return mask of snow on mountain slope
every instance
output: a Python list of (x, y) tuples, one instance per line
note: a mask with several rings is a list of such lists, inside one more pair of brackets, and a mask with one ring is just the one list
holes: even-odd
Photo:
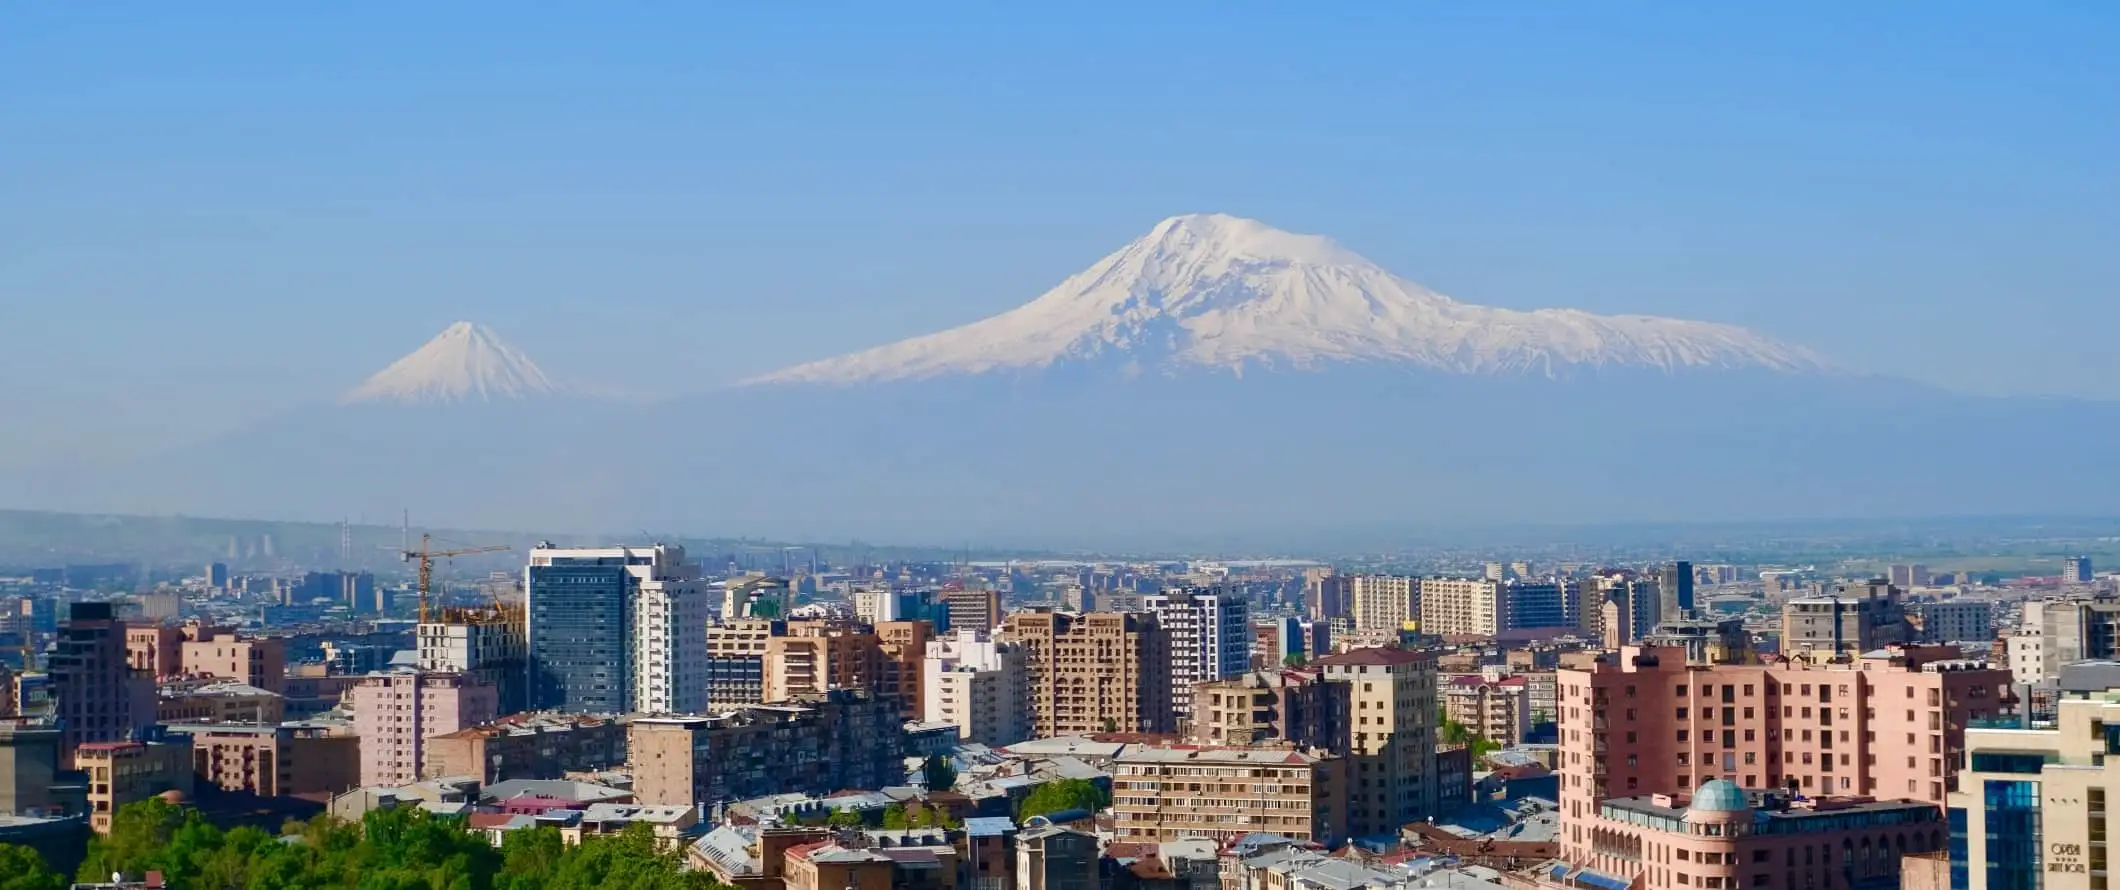
[(1074, 364), (1103, 364), (1127, 373), (1171, 373), (1193, 367), (1242, 373), (1248, 367), (1309, 369), (1344, 362), (1399, 363), (1461, 374), (1524, 373), (1558, 375), (1577, 367), (1747, 368), (1789, 373), (1829, 370), (1829, 364), (1811, 352), (1734, 326), (1646, 316), (1600, 316), (1564, 308), (1527, 312), (1461, 303), (1392, 274), (1324, 237), (1287, 233), (1255, 221), (1217, 214), (1176, 216), (1026, 305), (968, 325), (753, 378), (744, 383), (848, 384), (1041, 369)]
[(510, 346), (485, 327), (461, 320), (409, 355), (398, 360), (343, 395), (341, 403), (381, 402), (427, 404), (473, 401), (517, 400), (556, 393), (560, 389), (526, 355)]

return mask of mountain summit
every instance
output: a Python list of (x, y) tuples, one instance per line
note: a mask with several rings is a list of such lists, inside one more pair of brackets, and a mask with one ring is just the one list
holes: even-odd
[(838, 385), (1098, 365), (1129, 374), (1172, 374), (1187, 370), (1304, 369), (1354, 362), (1402, 364), (1450, 373), (1564, 376), (1576, 369), (1611, 367), (1760, 369), (1785, 373), (1825, 371), (1829, 364), (1807, 350), (1729, 325), (1644, 316), (1602, 316), (1566, 309), (1519, 311), (1462, 303), (1396, 276), (1325, 237), (1284, 232), (1256, 221), (1218, 214), (1195, 214), (1168, 218), (1144, 235), (1020, 308), (970, 324), (836, 358), (798, 365), (745, 382)]
[(517, 400), (556, 393), (559, 389), (528, 356), (505, 343), (488, 328), (460, 320), (408, 356), (401, 358), (343, 395), (342, 404), (373, 402), (424, 404)]

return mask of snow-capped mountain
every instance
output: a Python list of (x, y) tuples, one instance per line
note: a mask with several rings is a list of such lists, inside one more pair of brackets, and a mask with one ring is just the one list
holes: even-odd
[(461, 320), (413, 352), (396, 361), (343, 395), (341, 403), (375, 403), (428, 404), (480, 401), (518, 400), (560, 392), (560, 388), (527, 356), (504, 342), (488, 328)]
[(1731, 325), (1644, 316), (1601, 316), (1565, 308), (1523, 312), (1460, 302), (1399, 277), (1324, 237), (1288, 233), (1252, 220), (1217, 214), (1175, 216), (1029, 303), (1008, 312), (953, 329), (763, 375), (745, 383), (851, 384), (1044, 369), (1067, 365), (1102, 365), (1129, 374), (1205, 369), (1242, 373), (1247, 368), (1312, 369), (1339, 363), (1393, 363), (1458, 374), (1522, 373), (1557, 376), (1577, 368), (1730, 368), (1792, 373), (1830, 370), (1830, 364), (1810, 351)]

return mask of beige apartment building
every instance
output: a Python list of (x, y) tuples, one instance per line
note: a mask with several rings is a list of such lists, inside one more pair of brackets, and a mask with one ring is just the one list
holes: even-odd
[(1176, 732), (1175, 717), (1171, 704), (1169, 638), (1152, 614), (1097, 612), (1074, 616), (1041, 608), (1009, 614), (996, 640), (1022, 645), (1026, 652), (1034, 736), (1042, 737), (1113, 732)]
[(1420, 580), (1419, 603), (1420, 631), (1432, 635), (1494, 636), (1511, 627), (1510, 599), (1502, 594), (1502, 584), (1492, 579), (1426, 578)]
[(1531, 725), (1531, 702), (1528, 678), (1521, 676), (1495, 677), (1474, 674), (1449, 677), (1440, 687), (1445, 716), (1481, 737), (1505, 746), (1512, 746), (1522, 742)]
[(1022, 646), (991, 641), (983, 631), (970, 629), (927, 643), (921, 721), (955, 723), (962, 741), (997, 746), (1012, 744), (1029, 739), (1031, 723), (1027, 660)]
[(1421, 619), (1420, 597), (1421, 593), (1420, 579), (1408, 576), (1372, 575), (1356, 575), (1347, 579), (1345, 588), (1349, 611), (1356, 629), (1368, 631), (1397, 631)]
[(263, 797), (338, 794), (360, 785), (361, 738), (353, 734), (276, 725), (250, 726), (200, 724), (170, 726), (170, 731), (190, 738), (191, 770), (197, 783), (229, 792), (248, 793)]
[(1827, 655), (1858, 655), (1890, 645), (1913, 642), (1913, 627), (1906, 620), (1898, 591), (1880, 580), (1864, 586), (1847, 586), (1832, 595), (1792, 599), (1783, 605), (1781, 654), (1820, 653)]
[(1113, 766), (1113, 830), (1117, 841), (1158, 843), (1192, 837), (1229, 840), (1253, 833), (1266, 833), (1332, 846), (1344, 838), (1347, 808), (1346, 761), (1327, 752), (1271, 747), (1174, 747), (1130, 749), (1119, 756)]
[(193, 776), (189, 741), (179, 736), (168, 743), (118, 742), (93, 742), (80, 745), (73, 753), (75, 768), (87, 774), (88, 786), (87, 800), (90, 826), (97, 834), (108, 834), (116, 811), (125, 805), (173, 790), (188, 799), (193, 792)]
[(1437, 815), (1440, 785), (1435, 775), (1437, 677), (1433, 655), (1389, 648), (1351, 650), (1312, 662), (1309, 667), (1323, 671), (1325, 680), (1348, 683), (1350, 699), (1347, 834), (1354, 837), (1395, 835), (1401, 826)]
[[(2120, 795), (2120, 690), (2113, 689), (2095, 693), (2073, 692), (2058, 703), (2055, 725), (2041, 729), (1975, 727), (1965, 730), (1967, 761), (1946, 801), (1949, 809), (1963, 812), (1964, 851), (1953, 851), (1955, 864), (1974, 863), (1957, 886), (1978, 890), (2041, 886), (2048, 890), (2092, 890), (2105, 887), (2111, 864), (2111, 803)], [(2023, 883), (2024, 878), (2038, 879), (2038, 884)]]
[(835, 688), (879, 690), (884, 669), (880, 638), (855, 626), (824, 621), (791, 621), (786, 623), (786, 635), (767, 638), (763, 671), (763, 697), (768, 702), (785, 701), (799, 696), (818, 694)]
[(1283, 669), (1252, 672), (1232, 678), (1199, 684), (1195, 687), (1193, 716), (1188, 730), (1193, 743), (1212, 746), (1248, 746), (1268, 742), (1280, 742), (1306, 748), (1345, 751), (1351, 705), (1350, 683), (1325, 681), (1320, 671)]
[(739, 618), (708, 626), (706, 633), (709, 712), (722, 713), (765, 702), (764, 669), (769, 640), (785, 631), (785, 622), (771, 619), (745, 619)]

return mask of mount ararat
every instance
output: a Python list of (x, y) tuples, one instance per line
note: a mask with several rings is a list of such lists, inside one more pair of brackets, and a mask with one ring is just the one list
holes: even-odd
[(2120, 404), (2061, 400), (1975, 398), (1852, 371), (1802, 348), (1729, 324), (1554, 309), (1525, 312), (1459, 302), (1396, 276), (1329, 241), (1223, 215), (1175, 216), (1029, 303), (979, 322), (650, 404), (610, 399), (551, 378), (488, 330), (462, 323), (331, 403), (125, 466), (54, 468), (10, 484), (21, 507), (327, 519), (411, 510), (424, 522), (551, 531), (640, 529), (901, 541), (1167, 546), (1366, 539), (1458, 525), (2103, 512), (2120, 505), (2120, 475), (2108, 467)]

